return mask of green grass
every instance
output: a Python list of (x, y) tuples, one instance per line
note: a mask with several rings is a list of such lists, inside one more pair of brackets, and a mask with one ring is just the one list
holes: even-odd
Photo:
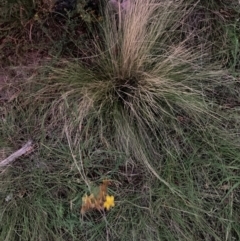
[[(239, 210), (240, 195), (239, 96), (239, 76), (238, 47), (239, 29), (236, 17), (227, 18), (229, 12), (236, 16), (239, 9), (237, 4), (228, 5), (219, 1), (194, 2), (184, 1), (172, 2), (166, 1), (156, 4), (154, 0), (146, 0), (143, 5), (140, 0), (125, 13), (103, 6), (102, 20), (85, 29), (84, 39), (76, 37), (76, 23), (83, 20), (78, 17), (68, 18), (55, 33), (60, 37), (48, 42), (44, 36), (37, 45), (23, 37), (27, 27), (17, 25), (21, 19), (15, 20), (22, 2), (18, 2), (14, 10), (6, 5), (6, 25), (10, 27), (11, 36), (20, 36), (18, 42), (27, 46), (16, 61), (3, 62), (0, 77), (0, 160), (5, 158), (32, 138), (34, 145), (33, 152), (19, 158), (10, 166), (0, 170), (0, 240), (159, 240), (163, 241), (180, 240), (206, 240), (227, 241), (240, 239)], [(109, 193), (115, 196), (116, 206), (109, 211), (98, 212), (94, 210), (84, 215), (80, 214), (83, 196), (104, 180), (109, 178), (112, 182)], [(29, 64), (24, 60), (31, 46), (44, 48), (43, 59)], [(36, 25), (36, 32), (47, 31), (50, 35), (53, 25), (48, 26)], [(1, 47), (13, 56), (16, 50), (6, 42)], [(43, 5), (37, 8), (37, 13), (44, 13)], [(28, 22), (31, 11), (26, 10), (25, 15)], [(44, 15), (41, 20), (47, 21), (48, 16)], [(223, 15), (221, 8), (226, 9)]]

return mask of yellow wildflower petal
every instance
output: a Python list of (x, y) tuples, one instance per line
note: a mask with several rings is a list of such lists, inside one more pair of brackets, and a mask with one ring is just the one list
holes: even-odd
[(106, 197), (106, 201), (104, 203), (104, 209), (105, 207), (108, 211), (110, 208), (115, 206), (114, 200), (114, 196), (111, 196), (107, 195)]

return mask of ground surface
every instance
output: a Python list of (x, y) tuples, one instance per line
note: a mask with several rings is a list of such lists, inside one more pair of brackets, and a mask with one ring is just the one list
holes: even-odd
[[(0, 161), (4, 160), (30, 140), (33, 144), (31, 149), (9, 165), (0, 168), (0, 240), (65, 240), (184, 240), (231, 241), (240, 239), (240, 186), (240, 55), (239, 51), (240, 31), (240, 6), (238, 1), (179, 1), (175, 2), (147, 0), (139, 3), (124, 14), (117, 14), (120, 8), (104, 12), (106, 2), (78, 0), (73, 7), (43, 0), (39, 1), (23, 0), (0, 3)], [(104, 203), (107, 195), (115, 198), (115, 206), (107, 210)], [(103, 184), (105, 180), (110, 180), (107, 190)]]

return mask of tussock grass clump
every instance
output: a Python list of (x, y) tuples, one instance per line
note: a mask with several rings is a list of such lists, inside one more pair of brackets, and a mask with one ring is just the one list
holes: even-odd
[[(1, 127), (5, 139), (14, 140), (22, 131), (28, 136), (34, 136), (40, 151), (24, 163), (27, 172), (19, 177), (24, 189), (30, 190), (24, 195), (32, 200), (30, 208), (40, 205), (41, 229), (45, 239), (53, 240), (58, 236), (64, 239), (79, 240), (184, 240), (229, 240), (239, 238), (238, 222), (239, 200), (238, 184), (239, 166), (239, 147), (234, 141), (240, 137), (235, 133), (225, 129), (227, 120), (221, 111), (221, 104), (209, 95), (218, 86), (230, 87), (236, 80), (214, 62), (208, 51), (211, 45), (207, 40), (202, 46), (188, 46), (197, 33), (190, 33), (183, 39), (177, 39), (185, 25), (184, 18), (193, 10), (188, 1), (158, 1), (152, 0), (138, 1), (126, 1), (124, 7), (120, 3), (112, 4), (108, 2), (103, 10), (104, 19), (99, 25), (99, 30), (91, 44), (92, 55), (83, 59), (60, 61), (53, 67), (44, 67), (38, 77), (30, 78), (17, 85), (22, 91), (12, 103), (11, 114)], [(110, 194), (115, 196), (116, 206), (108, 213), (87, 213), (85, 217), (80, 217), (81, 198), (86, 192), (91, 190), (93, 183), (105, 179), (111, 180)], [(28, 220), (33, 218), (37, 220), (38, 214), (30, 212), (21, 199), (13, 198), (25, 213), (26, 226), (30, 231), (18, 235), (28, 240), (34, 227)], [(3, 218), (14, 209), (11, 201), (6, 210), (2, 210)], [(8, 189), (7, 181), (1, 191), (6, 195), (15, 191)], [(8, 224), (16, 230), (15, 218)], [(10, 170), (9, 178), (14, 179), (14, 171)], [(32, 180), (31, 186), (26, 180), (26, 176)], [(5, 239), (8, 233), (4, 231), (1, 236)], [(12, 125), (11, 134), (5, 131)], [(35, 239), (40, 238), (41, 234), (34, 234)], [(15, 231), (12, 235), (10, 240), (14, 240)], [(45, 212), (50, 214), (44, 218)]]
[[(182, 41), (174, 40), (174, 33), (181, 29), (183, 15), (192, 10), (182, 2), (163, 1), (159, 3), (149, 0), (144, 3), (131, 1), (126, 9), (122, 9), (120, 3), (117, 9), (108, 3), (104, 16), (106, 16), (105, 21), (101, 26), (102, 30), (94, 42), (93, 56), (89, 60), (90, 65), (87, 70), (82, 63), (68, 63), (64, 69), (53, 69), (54, 73), (51, 79), (56, 82), (36, 94), (41, 98), (41, 93), (50, 93), (58, 86), (58, 90), (51, 109), (56, 117), (60, 111), (62, 116), (66, 116), (65, 124), (71, 133), (75, 132), (77, 137), (84, 135), (91, 129), (83, 127), (90, 125), (99, 127), (99, 136), (108, 140), (109, 128), (112, 132), (111, 141), (125, 152), (135, 154), (140, 152), (138, 146), (140, 142), (146, 144), (150, 154), (157, 153), (168, 153), (169, 148), (176, 151), (177, 154), (181, 153), (169, 139), (169, 133), (173, 132), (182, 139), (187, 132), (183, 129), (189, 127), (203, 130), (204, 126), (214, 122), (218, 123), (221, 118), (212, 111), (216, 104), (207, 95), (215, 86), (219, 86), (220, 83), (225, 86), (234, 81), (228, 74), (214, 63), (210, 65), (208, 61), (209, 57), (207, 52), (210, 45), (206, 44), (200, 51), (197, 47), (189, 48), (186, 43), (193, 35)], [(74, 124), (68, 123), (69, 110), (74, 116)], [(135, 137), (139, 140), (136, 147), (132, 148)], [(127, 151), (125, 147), (132, 149)], [(62, 95), (60, 90), (65, 91)], [(55, 120), (53, 116), (53, 124)]]

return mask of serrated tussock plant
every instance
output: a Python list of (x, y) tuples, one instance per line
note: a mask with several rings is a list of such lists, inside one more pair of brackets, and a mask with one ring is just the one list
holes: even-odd
[(100, 23), (99, 31), (94, 37), (92, 45), (92, 56), (76, 63), (71, 61), (65, 67), (53, 69), (51, 79), (54, 83), (41, 90), (38, 99), (44, 93), (51, 93), (58, 85), (59, 91), (54, 93), (55, 97), (49, 94), (53, 100), (50, 108), (52, 125), (57, 125), (63, 127), (63, 137), (67, 131), (73, 145), (78, 146), (81, 141), (86, 140), (94, 135), (88, 145), (97, 145), (102, 142), (106, 148), (113, 147), (130, 155), (133, 163), (139, 162), (144, 163), (151, 169), (149, 161), (158, 165), (169, 156), (181, 158), (184, 152), (191, 151), (191, 143), (186, 143), (188, 133), (196, 131), (200, 139), (201, 132), (219, 118), (210, 109), (215, 105), (207, 96), (207, 91), (221, 82), (226, 85), (226, 73), (213, 63), (210, 65), (208, 55), (208, 45), (192, 47), (187, 46), (189, 39), (194, 38), (194, 34), (189, 33), (185, 39), (181, 39), (179, 33), (184, 23), (184, 18), (191, 10), (190, 4), (185, 4), (185, 1), (159, 1), (153, 0), (139, 1), (129, 0), (124, 7), (116, 1), (114, 5), (110, 1), (106, 3), (103, 12), (104, 19)]

